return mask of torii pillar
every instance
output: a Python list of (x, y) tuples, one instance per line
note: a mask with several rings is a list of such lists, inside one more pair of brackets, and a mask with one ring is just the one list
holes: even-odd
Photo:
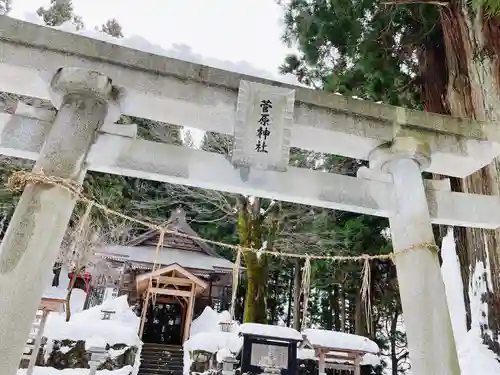
[[(54, 263), (76, 202), (75, 197), (63, 188), (48, 184), (27, 184), (16, 208), (0, 248), (0, 337), (0, 361), (3, 375), (16, 375), (21, 355), (44, 290), (50, 276), (48, 272)], [(114, 97), (115, 91), (109, 78), (99, 73), (79, 68), (64, 68), (59, 70), (52, 80), (51, 87), (55, 95), (62, 97), (57, 116), (47, 137), (33, 171), (69, 180), (81, 185), (86, 172), (85, 160), (91, 145), (96, 139), (96, 132), (103, 123), (108, 114), (108, 104)]]
[(441, 273), (421, 171), (429, 166), (431, 159), (430, 149), (426, 143), (419, 141), (417, 137), (409, 137), (396, 137), (390, 146), (382, 146), (373, 151), (370, 157), (370, 168), (390, 174), (394, 185), (394, 214), (389, 218), (393, 248), (396, 255), (394, 261), (396, 266), (404, 319), (413, 375), (461, 375), (456, 347), (447, 302), (445, 288)]

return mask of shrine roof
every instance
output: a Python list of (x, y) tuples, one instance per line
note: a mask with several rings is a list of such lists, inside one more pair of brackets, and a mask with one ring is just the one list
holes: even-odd
[[(200, 239), (198, 234), (190, 227), (186, 220), (186, 216), (185, 212), (182, 208), (178, 208), (173, 210), (170, 217), (162, 226), (166, 229), (167, 233), (164, 234), (162, 248), (171, 248), (179, 250), (196, 251), (204, 253), (207, 255), (215, 257), (220, 257), (213, 249), (210, 245)], [(142, 234), (134, 238), (124, 245), (129, 246), (149, 246), (156, 247), (160, 239), (160, 234), (158, 230), (150, 229)], [(175, 234), (179, 232), (179, 236)]]
[[(233, 263), (217, 254), (211, 247), (201, 240), (196, 239), (197, 233), (186, 223), (185, 212), (179, 208), (172, 212), (171, 217), (162, 225), (170, 233), (165, 233), (162, 246), (156, 256), (156, 248), (159, 241), (160, 234), (157, 230), (151, 229), (133, 239), (123, 246), (116, 245), (102, 247), (98, 253), (102, 257), (118, 261), (127, 262), (138, 264), (147, 264), (151, 265), (155, 263), (166, 266), (166, 265), (177, 264), (184, 268), (189, 269), (204, 270), (213, 272), (218, 270), (222, 271), (231, 270), (233, 267)], [(172, 232), (177, 232), (182, 235), (178, 236)], [(192, 237), (188, 238), (183, 235)]]
[(125, 262), (135, 262), (153, 264), (156, 256), (156, 264), (167, 265), (176, 263), (187, 269), (196, 269), (212, 271), (217, 271), (217, 269), (233, 269), (233, 263), (226, 259), (212, 256), (199, 252), (182, 250), (170, 248), (164, 248), (159, 251), (157, 257), (155, 247), (151, 246), (107, 246), (99, 250), (98, 254), (103, 257)]

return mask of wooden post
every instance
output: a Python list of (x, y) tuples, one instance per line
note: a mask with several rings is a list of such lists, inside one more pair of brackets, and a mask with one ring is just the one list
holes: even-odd
[(354, 375), (361, 375), (361, 367), (362, 357), (358, 355), (357, 355), (354, 361)]
[(186, 306), (182, 303), (180, 303), (181, 309), (181, 322), (182, 320), (181, 329), (181, 338), (184, 338), (185, 329), (186, 321)]
[(147, 289), (143, 305), (139, 330), (138, 334), (139, 338), (142, 338), (147, 311), (149, 306), (150, 290), (151, 282)]
[(213, 280), (213, 276), (212, 273), (209, 277), (209, 289), (208, 302), (210, 307), (212, 307), (212, 294)]
[(318, 369), (319, 375), (322, 375), (326, 373), (325, 362), (325, 354), (323, 350), (321, 349), (319, 349), (318, 354), (318, 361), (319, 359), (318, 365)]
[(191, 285), (191, 294), (189, 298), (184, 326), (185, 328), (183, 338), (183, 342), (187, 341), (188, 337), (189, 338), (191, 322), (193, 316), (193, 312), (196, 286), (193, 282)]

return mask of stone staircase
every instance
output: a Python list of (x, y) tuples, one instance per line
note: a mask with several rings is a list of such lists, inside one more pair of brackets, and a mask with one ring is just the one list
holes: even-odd
[(142, 348), (141, 355), (141, 364), (138, 375), (182, 375), (183, 371), (183, 352), (182, 347), (156, 344), (149, 344), (145, 343)]

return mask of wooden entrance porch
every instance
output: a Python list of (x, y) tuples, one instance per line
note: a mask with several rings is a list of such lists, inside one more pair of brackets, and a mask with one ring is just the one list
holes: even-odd
[(180, 345), (188, 339), (190, 330), (196, 296), (200, 295), (208, 286), (207, 283), (178, 264), (174, 264), (137, 276), (136, 281), (137, 294), (141, 297), (142, 306), (139, 336), (144, 342), (160, 344)]

